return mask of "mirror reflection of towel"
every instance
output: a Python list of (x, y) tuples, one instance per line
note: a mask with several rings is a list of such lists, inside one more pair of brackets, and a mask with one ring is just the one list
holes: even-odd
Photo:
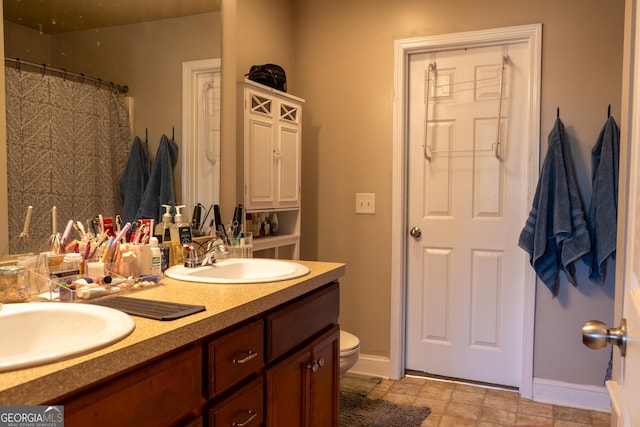
[(168, 139), (167, 135), (162, 135), (148, 184), (143, 195), (142, 201), (139, 209), (136, 218), (153, 218), (158, 225), (164, 211), (162, 207), (163, 204), (174, 206), (175, 202), (173, 179), (173, 171), (178, 159), (178, 145), (173, 141)]
[(119, 184), (120, 195), (123, 205), (122, 219), (124, 223), (135, 221), (137, 213), (141, 203), (145, 189), (149, 180), (150, 172), (150, 160), (146, 148), (140, 138), (136, 136), (133, 142), (126, 167)]
[(592, 246), (591, 254), (585, 261), (590, 267), (590, 279), (599, 285), (603, 285), (607, 272), (607, 264), (615, 259), (617, 224), (617, 207), (619, 159), (620, 131), (613, 117), (609, 117), (602, 130), (592, 151), (592, 193), (589, 211), (589, 226), (591, 234)]
[(525, 225), (520, 235), (518, 245), (530, 254), (530, 262), (539, 278), (551, 291), (554, 297), (559, 293), (559, 271), (563, 269), (568, 280), (575, 286), (575, 262), (591, 251), (591, 241), (583, 205), (578, 189), (571, 157), (567, 155), (566, 136), (563, 123), (558, 117), (548, 138), (548, 151), (545, 158), (534, 198), (532, 207)]

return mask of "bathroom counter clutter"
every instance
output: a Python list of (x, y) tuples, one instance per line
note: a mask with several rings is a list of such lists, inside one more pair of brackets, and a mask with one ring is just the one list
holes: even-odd
[[(131, 334), (117, 343), (91, 353), (58, 362), (31, 368), (0, 373), (0, 406), (15, 405), (23, 406), (46, 404), (60, 404), (69, 396), (112, 378), (120, 378), (123, 373), (136, 372), (139, 366), (197, 343), (239, 324), (243, 324), (263, 314), (336, 281), (346, 273), (346, 266), (340, 263), (297, 261), (310, 269), (309, 274), (295, 279), (267, 283), (247, 284), (212, 284), (180, 281), (165, 277), (162, 285), (132, 293), (129, 297), (168, 302), (205, 306), (206, 310), (170, 321), (161, 321), (134, 316), (135, 328)], [(12, 344), (3, 342), (3, 347)]]

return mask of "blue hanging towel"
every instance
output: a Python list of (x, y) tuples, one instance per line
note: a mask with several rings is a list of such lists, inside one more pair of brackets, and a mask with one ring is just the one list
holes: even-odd
[(619, 158), (620, 138), (620, 130), (613, 117), (609, 117), (602, 130), (592, 151), (592, 193), (589, 211), (589, 223), (592, 242), (592, 252), (586, 261), (590, 268), (589, 278), (595, 283), (602, 285), (605, 279), (609, 262), (614, 260), (616, 247)]
[(145, 189), (149, 180), (150, 172), (150, 160), (146, 148), (140, 138), (135, 136), (130, 152), (128, 161), (119, 185), (120, 194), (123, 205), (122, 219), (124, 223), (136, 221), (136, 214), (140, 206)]
[(520, 235), (518, 245), (530, 254), (530, 262), (539, 278), (551, 291), (554, 297), (559, 293), (559, 271), (563, 270), (569, 281), (575, 286), (575, 262), (591, 251), (591, 242), (584, 209), (578, 190), (571, 157), (567, 155), (565, 140), (566, 136), (562, 121), (558, 117), (548, 138), (549, 147), (544, 162), (534, 198), (532, 207), (525, 225)]
[(170, 141), (166, 135), (162, 135), (156, 156), (154, 164), (152, 168), (149, 182), (145, 190), (140, 207), (135, 218), (153, 218), (156, 224), (160, 222), (164, 210), (162, 204), (174, 206), (175, 202), (173, 178), (173, 169), (177, 163), (178, 155), (178, 146), (174, 141)]

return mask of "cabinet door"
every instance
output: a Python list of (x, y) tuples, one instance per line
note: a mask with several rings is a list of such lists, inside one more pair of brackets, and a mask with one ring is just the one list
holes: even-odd
[(273, 207), (276, 202), (275, 184), (276, 170), (275, 152), (277, 147), (275, 143), (276, 133), (274, 111), (277, 107), (275, 100), (265, 94), (251, 90), (247, 90), (245, 96), (244, 165), (245, 195), (244, 206), (250, 209), (255, 208)]
[(339, 412), (339, 327), (335, 326), (315, 340), (308, 346), (286, 358), (267, 371), (266, 377), (267, 385), (267, 426), (277, 427), (286, 426), (302, 426), (319, 427), (338, 426)]
[(308, 372), (307, 365), (310, 357), (309, 349), (305, 348), (286, 358), (266, 371), (266, 427), (302, 427), (308, 425), (306, 421), (309, 395), (308, 390)]
[(337, 326), (312, 343), (311, 347), (310, 392), (310, 426), (337, 426), (339, 422), (339, 340), (340, 333), (338, 325)]
[(278, 207), (300, 207), (301, 169), (301, 128), (300, 124), (301, 116), (301, 108), (297, 105), (281, 101), (279, 105), (279, 111), (280, 117), (277, 141), (279, 145), (276, 150), (277, 170), (276, 184), (278, 188), (277, 195), (277, 203)]

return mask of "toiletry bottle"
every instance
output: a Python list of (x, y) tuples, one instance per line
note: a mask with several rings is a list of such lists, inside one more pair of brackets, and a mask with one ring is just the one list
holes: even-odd
[(266, 236), (267, 235), (266, 228), (266, 214), (264, 213), (260, 213), (260, 227), (259, 236), (262, 237)]
[(273, 235), (278, 235), (278, 226), (279, 228), (278, 220), (278, 216), (277, 212), (274, 212), (272, 215), (271, 219), (270, 234)]
[(162, 216), (162, 222), (158, 223), (155, 229), (154, 235), (158, 238), (158, 242), (167, 243), (171, 240), (170, 231), (172, 224), (172, 216), (170, 212), (171, 206), (169, 205), (161, 205), (165, 208), (165, 212)]
[(190, 223), (184, 220), (182, 214), (181, 209), (185, 207), (183, 204), (178, 206), (175, 206), (176, 212), (173, 225), (170, 232), (171, 236), (171, 251), (172, 261), (171, 265), (180, 265), (184, 264), (186, 257), (186, 253), (185, 246), (192, 245), (192, 235)]
[(150, 275), (158, 275), (162, 274), (162, 257), (160, 248), (158, 244), (158, 239), (155, 237), (151, 237), (149, 243), (151, 251), (151, 260)]
[(253, 220), (252, 213), (246, 213), (245, 220), (245, 231), (253, 232)]
[(259, 215), (257, 214), (253, 214), (252, 217), (252, 226), (250, 230), (252, 233), (254, 237), (259, 237), (260, 235), (261, 224)]

